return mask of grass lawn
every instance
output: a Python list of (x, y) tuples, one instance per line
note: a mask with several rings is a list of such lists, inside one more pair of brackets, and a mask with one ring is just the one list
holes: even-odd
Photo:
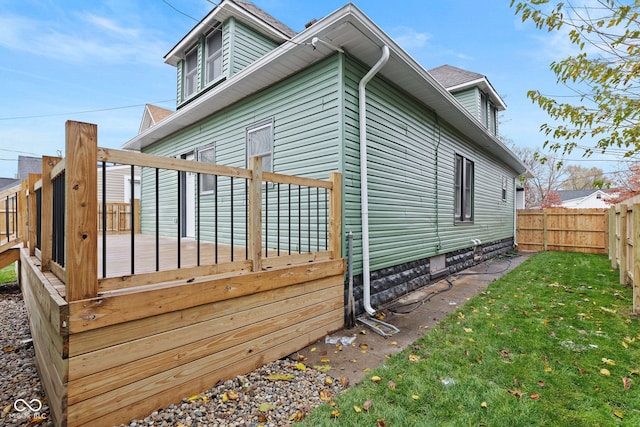
[(333, 400), (334, 406), (326, 405), (314, 411), (303, 421), (302, 425), (397, 426), (581, 426), (640, 425), (640, 319), (632, 315), (632, 287), (618, 284), (618, 272), (611, 269), (606, 256), (549, 252), (535, 255), (516, 269), (490, 285), (484, 293), (474, 298), (403, 352), (392, 357), (358, 385)]
[(15, 272), (15, 264), (12, 264), (2, 269), (0, 269), (0, 284), (10, 282), (14, 282), (17, 280)]

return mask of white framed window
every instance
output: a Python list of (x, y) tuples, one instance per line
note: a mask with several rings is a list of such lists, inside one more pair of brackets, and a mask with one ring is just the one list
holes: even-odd
[(220, 26), (214, 30), (206, 37), (205, 46), (205, 58), (206, 85), (214, 81), (222, 75), (222, 30)]
[(246, 128), (247, 156), (246, 160), (248, 166), (250, 157), (262, 157), (263, 161), (263, 171), (269, 172), (273, 172), (273, 122), (271, 119)]
[[(132, 203), (131, 196), (131, 175), (124, 175), (124, 203)], [(140, 199), (141, 191), (141, 181), (140, 176), (135, 175), (133, 178), (134, 192), (133, 199)]]
[(196, 46), (187, 53), (185, 58), (184, 69), (184, 97), (187, 98), (194, 94), (197, 90), (198, 84), (198, 77), (197, 73), (198, 65), (198, 47)]
[(480, 120), (482, 124), (486, 127), (487, 127), (488, 113), (487, 109), (488, 107), (488, 102), (486, 94), (482, 91), (480, 94)]
[(503, 176), (502, 179), (502, 201), (507, 201), (507, 184), (508, 182), (507, 177)]
[[(200, 174), (200, 190), (199, 188), (201, 194), (211, 194), (215, 193), (216, 187), (216, 176), (207, 174)], [(197, 153), (197, 157), (199, 162), (204, 162), (208, 163), (215, 164), (215, 144), (210, 144), (205, 146), (198, 149)]]
[(474, 175), (474, 163), (470, 160), (460, 155), (455, 154), (455, 222), (473, 222)]

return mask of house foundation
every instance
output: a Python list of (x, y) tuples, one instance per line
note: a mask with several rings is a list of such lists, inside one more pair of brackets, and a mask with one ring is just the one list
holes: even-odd
[[(515, 240), (512, 237), (466, 248), (445, 254), (445, 268), (436, 272), (432, 271), (433, 256), (371, 272), (371, 306), (377, 308), (445, 276), (457, 273), (479, 263), (507, 253), (513, 249)], [(363, 313), (364, 309), (362, 297), (363, 293), (362, 274), (353, 277), (354, 283), (353, 288), (357, 314)], [(345, 290), (345, 302), (348, 297)]]

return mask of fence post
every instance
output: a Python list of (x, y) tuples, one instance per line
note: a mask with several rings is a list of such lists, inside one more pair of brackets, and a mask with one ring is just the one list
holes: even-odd
[(619, 280), (620, 284), (626, 284), (627, 252), (627, 205), (623, 203), (620, 207), (620, 218), (619, 216), (620, 224), (620, 232), (619, 255)]
[(612, 268), (614, 269), (617, 267), (616, 254), (616, 213), (615, 206), (612, 206), (608, 211), (608, 234), (609, 246), (608, 250), (609, 256), (611, 263)]
[(256, 272), (261, 270), (262, 253), (262, 236), (261, 232), (262, 228), (262, 157), (253, 156), (249, 160), (249, 167), (251, 171), (251, 177), (248, 188), (248, 202), (249, 206), (248, 213), (248, 243), (250, 260), (252, 261), (252, 271)]
[(332, 258), (337, 259), (341, 258), (342, 238), (342, 185), (341, 174), (337, 172), (331, 172), (329, 179), (332, 183), (332, 187), (330, 199), (329, 214), (329, 248), (332, 253)]
[(65, 204), (66, 230), (66, 270), (67, 274), (66, 293), (67, 301), (74, 301), (98, 296), (97, 241), (98, 237), (96, 220), (97, 216), (97, 126), (93, 124), (66, 121), (66, 142), (65, 151), (66, 155), (65, 188), (66, 199)]
[(51, 171), (55, 165), (59, 163), (61, 159), (56, 157), (42, 156), (42, 176), (41, 199), (41, 234), (40, 238), (41, 244), (41, 271), (50, 271), (50, 263), (52, 258), (53, 244), (52, 235), (53, 237), (53, 187), (51, 177)]
[(633, 217), (633, 281), (632, 285), (633, 289), (633, 310), (635, 314), (640, 314), (640, 204), (634, 204), (632, 213)]
[(547, 212), (545, 209), (543, 212), (543, 251), (547, 251), (548, 238), (547, 237)]

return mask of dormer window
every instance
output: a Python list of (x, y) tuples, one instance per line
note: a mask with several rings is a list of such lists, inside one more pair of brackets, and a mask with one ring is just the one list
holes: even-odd
[(206, 79), (206, 85), (214, 81), (222, 75), (222, 30), (220, 26), (206, 37), (205, 49), (206, 61), (205, 59)]
[(198, 50), (197, 45), (187, 53), (185, 60), (185, 66), (184, 73), (185, 71), (184, 84), (184, 97), (187, 98), (195, 93), (197, 89), (198, 79), (197, 71), (198, 57)]

